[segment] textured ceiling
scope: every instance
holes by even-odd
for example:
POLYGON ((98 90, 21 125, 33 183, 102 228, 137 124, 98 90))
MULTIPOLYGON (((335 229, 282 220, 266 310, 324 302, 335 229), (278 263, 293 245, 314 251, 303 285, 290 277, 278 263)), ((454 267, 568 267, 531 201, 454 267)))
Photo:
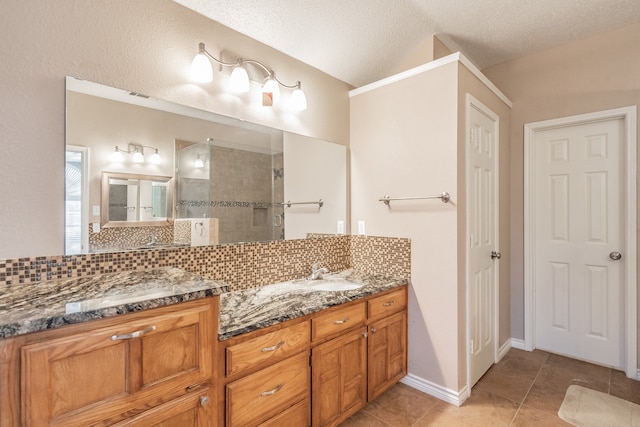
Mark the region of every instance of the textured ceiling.
POLYGON ((426 37, 435 34, 452 50, 462 52, 481 69, 573 40, 604 32, 640 21, 640 0, 269 0, 173 0, 224 25, 261 42, 352 85, 358 87, 386 76, 394 63, 409 55, 426 37))

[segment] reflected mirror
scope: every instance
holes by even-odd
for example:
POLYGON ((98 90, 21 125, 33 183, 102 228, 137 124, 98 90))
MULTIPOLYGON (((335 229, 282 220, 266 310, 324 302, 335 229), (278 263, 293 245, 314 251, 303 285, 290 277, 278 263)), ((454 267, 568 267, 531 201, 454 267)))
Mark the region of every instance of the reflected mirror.
POLYGON ((101 220, 102 227, 123 227, 160 226, 170 224, 173 218, 173 191, 171 183, 171 177, 118 173, 102 172, 101 206, 101 220))
POLYGON ((66 112, 65 254, 137 249, 151 246, 202 245, 303 238, 309 233, 320 234, 344 233, 347 222, 346 146, 267 127, 71 77, 67 77, 66 112))

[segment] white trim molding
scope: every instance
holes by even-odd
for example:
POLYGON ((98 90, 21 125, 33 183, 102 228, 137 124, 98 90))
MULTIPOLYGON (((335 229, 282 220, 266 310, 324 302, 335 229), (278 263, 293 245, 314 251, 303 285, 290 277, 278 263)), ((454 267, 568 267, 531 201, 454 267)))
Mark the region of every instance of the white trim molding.
POLYGON ((409 374, 400 380, 402 383, 446 402, 460 407, 470 395, 470 391, 467 386, 458 392, 451 390, 427 380, 412 374, 409 374))
POLYGON ((521 350, 526 350, 525 347, 525 341, 521 339, 513 338, 510 339, 511 348, 513 348, 521 350))
POLYGON ((402 80, 455 62, 459 62, 463 65, 501 100, 510 108, 512 108, 512 103, 503 92, 502 92, 467 58, 460 52, 456 52, 449 55, 391 76, 349 91, 349 97, 356 96, 370 91, 402 80))
POLYGON ((626 241, 624 249, 625 258, 630 261, 625 264, 624 281, 624 324, 625 358, 624 369, 628 378, 638 378, 638 366, 637 355, 638 333, 637 318, 638 314, 637 293, 637 223, 636 147, 637 143, 636 128, 637 106, 619 108, 525 124, 524 129, 524 276, 524 313, 525 333, 524 350, 533 350, 535 346, 535 330, 534 271, 535 255, 534 251, 535 231, 533 226, 535 218, 534 184, 534 140, 536 132, 556 128, 579 125, 602 120, 622 119, 624 123, 624 134, 625 142, 624 155, 626 160, 625 169, 625 219, 624 230, 626 241))

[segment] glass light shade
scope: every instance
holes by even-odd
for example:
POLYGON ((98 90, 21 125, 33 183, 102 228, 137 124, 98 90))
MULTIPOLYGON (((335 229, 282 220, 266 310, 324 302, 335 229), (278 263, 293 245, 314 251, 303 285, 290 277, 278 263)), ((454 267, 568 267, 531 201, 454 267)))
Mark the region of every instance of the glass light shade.
POLYGON ((112 153, 112 161, 115 162, 121 163, 124 159, 123 158, 122 152, 119 151, 117 147, 116 146, 116 150, 112 153))
POLYGON ((269 78, 265 83, 262 90, 263 93, 272 93, 272 95, 273 103, 277 103, 279 101, 280 97, 280 93, 279 84, 273 78, 269 78))
POLYGON ((306 97, 304 93, 301 88, 296 88, 292 94, 290 103, 291 103, 290 107, 295 110, 301 111, 306 110, 307 106, 307 101, 306 97))
POLYGON ((243 93, 249 91, 250 85, 248 74, 245 68, 241 65, 238 65, 233 68, 230 79, 230 87, 232 91, 239 93, 243 93))
POLYGON ((142 153, 138 151, 137 150, 134 154, 133 152, 133 159, 132 157, 133 162, 137 163, 141 163, 144 162, 144 157, 142 153))
POLYGON ((150 159, 150 163, 157 164, 161 163, 161 158, 157 150, 151 155, 150 159))
POLYGON ((212 82, 213 78, 213 72, 211 62, 209 58, 203 53, 197 53, 192 62, 191 69, 191 78, 195 81, 205 83, 212 82))
POLYGON ((194 167, 197 168, 202 168, 204 167, 204 163, 202 159, 201 160, 200 155, 198 155, 194 163, 194 167))

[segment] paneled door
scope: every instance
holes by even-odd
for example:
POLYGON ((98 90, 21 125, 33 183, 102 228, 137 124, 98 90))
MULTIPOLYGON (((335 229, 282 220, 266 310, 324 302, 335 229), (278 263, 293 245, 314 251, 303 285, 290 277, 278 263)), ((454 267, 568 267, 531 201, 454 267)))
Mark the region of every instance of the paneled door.
POLYGON ((620 368, 624 367, 624 267, 626 262, 624 229, 625 177, 624 146, 624 121, 619 117, 536 131, 533 139, 535 167, 532 173, 535 188, 533 192, 534 226, 533 260, 535 319, 534 327, 535 347, 546 350, 601 364, 620 368))
POLYGON ((468 94, 467 107, 467 130, 468 134, 467 161, 468 184, 467 193, 468 212, 467 216, 469 245, 468 260, 469 267, 467 281, 468 291, 469 389, 474 385, 496 360, 497 350, 497 324, 498 262, 500 256, 498 242, 498 117, 486 107, 468 94))

